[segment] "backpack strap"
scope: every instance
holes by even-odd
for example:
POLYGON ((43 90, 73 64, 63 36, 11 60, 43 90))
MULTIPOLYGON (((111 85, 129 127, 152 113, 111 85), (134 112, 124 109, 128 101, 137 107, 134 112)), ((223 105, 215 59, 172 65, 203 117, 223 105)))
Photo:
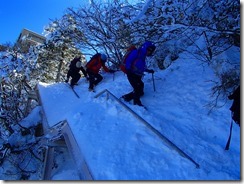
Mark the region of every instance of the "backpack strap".
POLYGON ((126 68, 125 64, 126 66, 126 61, 131 53, 133 52, 131 51, 137 50, 135 46, 131 46, 131 47, 127 49, 127 52, 124 57, 120 65, 121 72, 122 71, 125 73, 127 73, 126 68))
POLYGON ((134 65, 135 60, 137 60, 138 56, 138 49, 134 50, 128 55, 126 62, 125 60, 126 71, 127 70, 131 70, 132 68, 133 63, 134 65))
POLYGON ((135 68, 135 64, 138 62, 140 53, 140 50, 137 50, 137 56, 136 57, 131 64, 131 67, 129 67, 133 70, 135 68))

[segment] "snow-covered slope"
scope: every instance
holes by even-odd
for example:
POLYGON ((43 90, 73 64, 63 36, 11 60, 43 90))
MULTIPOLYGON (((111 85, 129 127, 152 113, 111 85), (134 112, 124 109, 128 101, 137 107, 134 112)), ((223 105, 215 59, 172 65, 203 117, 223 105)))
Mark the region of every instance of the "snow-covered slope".
POLYGON ((210 80, 217 80, 213 72, 207 65, 191 59, 179 59, 164 71, 155 71, 154 78, 156 91, 153 90, 152 74, 146 74, 143 79, 145 83, 145 94, 140 100, 149 110, 127 103, 126 104, 198 163, 200 168, 196 168, 194 164, 180 155, 160 139, 148 128, 134 117, 112 98, 106 99, 106 94, 96 98, 93 97, 106 88, 118 97, 132 90, 125 75, 119 71, 114 74, 103 73, 104 79, 96 88, 96 92, 88 92, 88 84, 83 77, 75 88, 80 97, 76 97, 70 89, 63 83, 49 84, 39 83, 39 89, 47 118, 51 126, 66 118, 78 143, 94 179, 99 180, 240 180, 240 128, 234 123, 230 150, 224 150, 229 133, 231 100, 222 107, 209 112, 208 102, 210 101, 211 88, 213 84, 210 80))

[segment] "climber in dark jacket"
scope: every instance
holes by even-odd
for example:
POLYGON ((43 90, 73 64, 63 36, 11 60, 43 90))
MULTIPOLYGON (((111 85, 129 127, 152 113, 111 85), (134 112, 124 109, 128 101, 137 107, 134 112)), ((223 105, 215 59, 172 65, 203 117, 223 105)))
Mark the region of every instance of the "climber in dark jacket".
POLYGON ((87 74, 85 70, 82 65, 81 60, 81 56, 78 56, 74 58, 71 62, 69 66, 69 71, 68 69, 67 77, 65 82, 69 82, 70 76, 72 79, 70 84, 73 89, 74 84, 75 86, 79 80, 81 76, 82 75, 78 72, 82 71, 83 75, 87 78, 87 74))
POLYGON ((153 53, 156 48, 154 44, 150 41, 146 41, 138 50, 136 49, 132 51, 131 52, 126 59, 125 64, 126 71, 127 73, 127 77, 129 82, 133 88, 133 91, 129 93, 122 96, 122 98, 126 101, 134 100, 134 105, 136 105, 143 106, 140 100, 140 98, 144 93, 144 84, 142 80, 142 76, 144 75, 144 72, 153 73, 155 71, 151 69, 147 69, 145 60, 147 56, 152 56, 153 53))
POLYGON ((234 100, 231 107, 230 108, 231 112, 232 110, 232 118, 240 127, 240 85, 239 85, 234 92, 230 95, 227 97, 231 100, 234 100))

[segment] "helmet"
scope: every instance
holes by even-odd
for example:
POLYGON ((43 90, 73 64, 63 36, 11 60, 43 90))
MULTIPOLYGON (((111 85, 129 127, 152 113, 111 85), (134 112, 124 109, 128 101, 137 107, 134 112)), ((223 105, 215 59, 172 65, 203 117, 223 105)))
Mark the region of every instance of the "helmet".
POLYGON ((80 61, 78 61, 77 63, 76 61, 76 66, 77 68, 81 68, 82 65, 80 61))
POLYGON ((142 47, 146 49, 148 52, 148 56, 152 56, 153 53, 156 48, 156 46, 150 41, 146 41, 143 45, 142 47))
POLYGON ((154 49, 155 51, 156 46, 150 41, 146 41, 143 45, 143 47, 148 48, 149 48, 149 47, 154 49))
POLYGON ((105 54, 101 54, 101 61, 102 59, 105 63, 107 59, 107 57, 105 54))

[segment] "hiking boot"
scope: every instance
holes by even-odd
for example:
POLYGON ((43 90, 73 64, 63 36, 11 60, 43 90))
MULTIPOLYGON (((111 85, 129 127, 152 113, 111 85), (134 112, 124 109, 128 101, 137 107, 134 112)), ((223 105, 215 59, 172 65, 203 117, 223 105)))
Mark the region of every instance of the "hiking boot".
POLYGON ((134 105, 143 106, 143 105, 140 100, 138 101, 134 101, 134 105))
POLYGON ((89 85, 89 89, 88 87, 89 91, 94 91, 94 87, 97 85, 94 84, 89 85))
POLYGON ((91 88, 88 88, 89 91, 93 91, 95 89, 91 88))
POLYGON ((131 101, 133 99, 131 97, 124 95, 120 98, 122 98, 127 102, 131 101))
POLYGON ((141 107, 145 106, 141 103, 134 103, 134 105, 143 106, 141 107))

